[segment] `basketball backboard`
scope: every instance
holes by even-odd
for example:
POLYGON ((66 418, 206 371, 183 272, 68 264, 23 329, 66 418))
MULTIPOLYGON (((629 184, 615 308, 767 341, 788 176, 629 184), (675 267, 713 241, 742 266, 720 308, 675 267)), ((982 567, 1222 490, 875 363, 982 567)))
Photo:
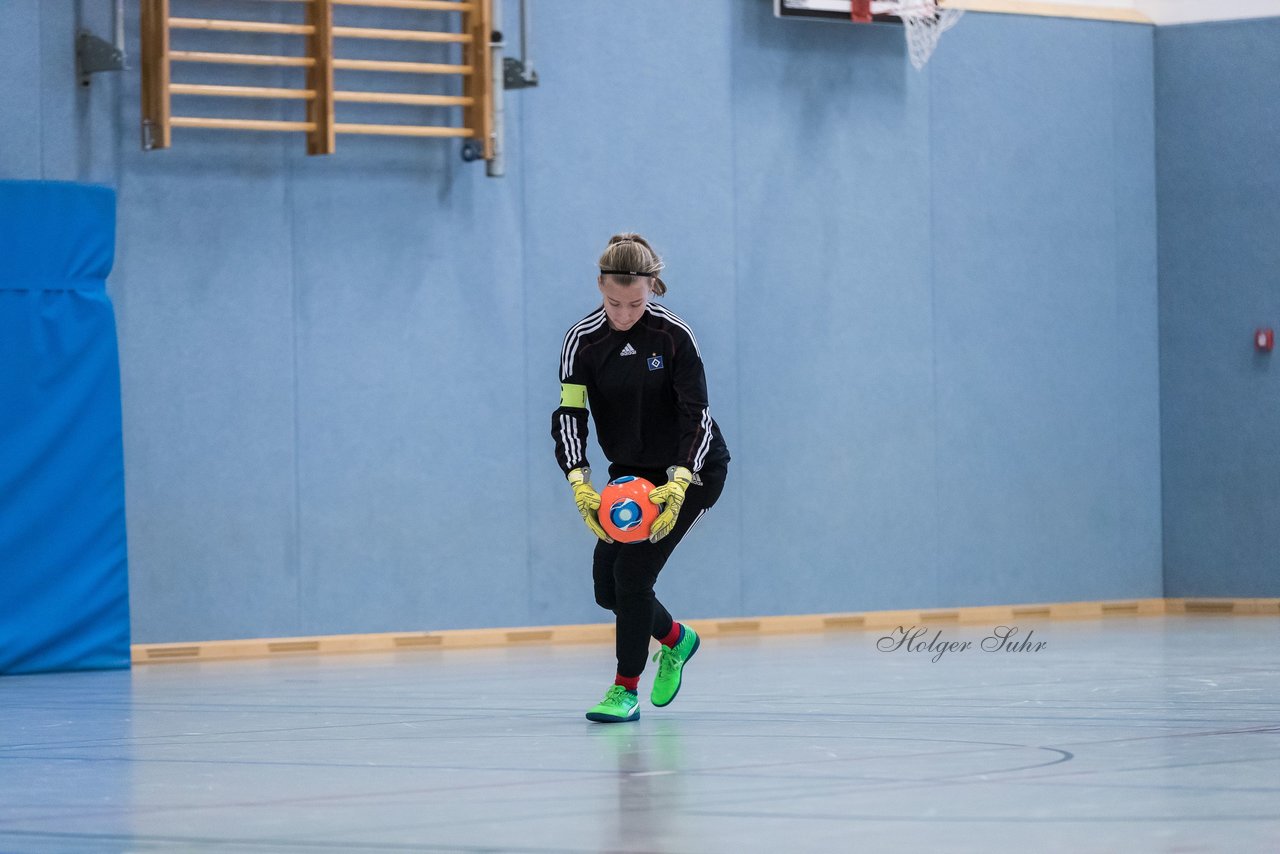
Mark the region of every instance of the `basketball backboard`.
MULTIPOLYGON (((853 0, 774 0, 774 9, 776 17, 785 18, 853 22, 853 0)), ((898 16, 890 14, 872 14, 873 23, 897 24, 901 26, 902 22, 898 16)))
POLYGON ((923 69, 936 48, 940 36, 956 23, 964 12, 954 9, 940 7, 940 0, 774 0, 775 16, 782 18, 840 21, 864 25, 870 25, 879 23, 904 25, 909 57, 915 69, 923 69))

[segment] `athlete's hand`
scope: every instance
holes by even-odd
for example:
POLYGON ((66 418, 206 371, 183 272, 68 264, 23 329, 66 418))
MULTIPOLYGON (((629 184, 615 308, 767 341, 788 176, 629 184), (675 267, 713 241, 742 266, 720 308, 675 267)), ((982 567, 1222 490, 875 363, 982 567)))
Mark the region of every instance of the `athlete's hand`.
POLYGON ((569 472, 567 478, 573 490, 575 502, 584 521, 594 534, 600 539, 609 543, 614 542, 605 532, 598 520, 597 513, 601 503, 600 496, 590 484, 590 469, 580 467, 569 472))
POLYGON ((663 510, 651 526, 650 542, 655 543, 667 536, 674 528, 685 497, 686 490, 693 478, 692 471, 682 466, 674 466, 668 470, 668 482, 652 490, 648 496, 650 501, 658 505, 664 505, 663 510))

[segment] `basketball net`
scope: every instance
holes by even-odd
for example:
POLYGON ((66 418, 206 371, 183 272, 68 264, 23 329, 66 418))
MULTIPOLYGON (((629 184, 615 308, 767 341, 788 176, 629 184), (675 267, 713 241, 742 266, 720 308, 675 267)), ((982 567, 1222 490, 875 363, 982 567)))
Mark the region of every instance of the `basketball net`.
POLYGON ((875 15, 887 14, 899 17, 905 27, 910 61, 917 70, 924 68, 934 51, 942 34, 953 26, 964 13, 960 10, 939 8, 937 0, 851 0, 851 17, 855 22, 870 23, 875 15))

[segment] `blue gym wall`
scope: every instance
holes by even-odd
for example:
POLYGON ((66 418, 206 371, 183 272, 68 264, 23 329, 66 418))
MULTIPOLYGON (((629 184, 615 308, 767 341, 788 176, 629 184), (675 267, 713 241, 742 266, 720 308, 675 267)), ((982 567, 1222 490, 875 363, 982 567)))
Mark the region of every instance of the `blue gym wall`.
POLYGON ((0 12, 0 178, 26 179, 77 180, 114 185, 118 124, 115 117, 116 86, 107 87, 112 91, 91 90, 77 85, 74 57, 74 37, 80 26, 94 27, 109 38, 109 3, 89 3, 106 13, 104 17, 80 15, 81 2, 41 2, 37 0, 5 0, 0 12))
MULTIPOLYGON (((667 255, 670 305, 696 327, 708 366, 712 405, 735 457, 725 498, 674 558, 658 589, 679 616, 702 617, 1160 596, 1162 591, 1153 34, 1146 26, 973 14, 949 34, 924 74, 909 68, 900 30, 776 21, 766 0, 605 5, 535 2, 534 40, 541 87, 507 94, 507 178, 491 180, 447 143, 341 137, 336 157, 306 158, 300 137, 177 131, 171 151, 138 151, 138 72, 105 77, 79 92, 68 69, 76 5, 22 0, 0 36, 0 63, 30 85, 0 92, 0 175, 106 181, 120 191, 119 255, 110 286, 120 319, 135 642, 604 621, 589 592, 590 544, 550 453, 549 414, 557 399, 556 359, 564 329, 594 306, 593 261, 612 230, 640 229, 667 255)), ((137 61, 136 19, 129 18, 130 53, 137 61)), ((96 6, 85 22, 106 33, 96 6)))
POLYGON ((1157 81, 1160 269, 1161 391, 1163 412, 1164 542, 1167 596, 1280 597, 1280 367, 1274 363, 1280 354, 1260 355, 1251 344, 1255 327, 1280 327, 1280 162, 1275 155, 1280 134, 1280 104, 1275 95, 1280 74, 1280 17, 1265 20, 1164 28, 1157 33, 1157 81))

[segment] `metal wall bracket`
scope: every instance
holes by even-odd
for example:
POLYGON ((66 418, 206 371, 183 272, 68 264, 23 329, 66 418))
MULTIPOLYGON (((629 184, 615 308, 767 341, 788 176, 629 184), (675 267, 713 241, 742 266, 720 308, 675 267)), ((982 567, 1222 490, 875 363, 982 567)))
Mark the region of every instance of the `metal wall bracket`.
POLYGON ((536 71, 525 64, 522 60, 512 57, 506 57, 503 64, 504 78, 504 89, 520 89, 538 86, 538 79, 536 71))
POLYGON ((102 72, 124 70, 124 52, 112 44, 87 31, 81 31, 77 38, 76 54, 77 72, 82 86, 90 85, 90 75, 102 72))

